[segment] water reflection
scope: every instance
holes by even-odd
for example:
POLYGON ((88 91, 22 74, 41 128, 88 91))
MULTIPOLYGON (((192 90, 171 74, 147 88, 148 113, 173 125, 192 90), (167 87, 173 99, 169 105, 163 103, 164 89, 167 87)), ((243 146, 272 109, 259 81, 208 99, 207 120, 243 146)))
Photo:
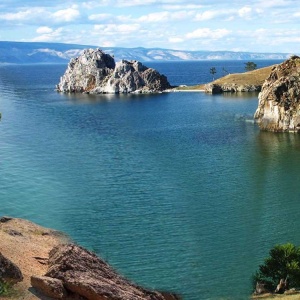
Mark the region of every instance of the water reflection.
POLYGON ((64 94, 60 94, 62 98, 72 102, 72 103, 83 104, 89 104, 110 102, 117 101, 142 101, 146 99, 161 97, 162 94, 108 94, 91 94, 71 93, 68 93, 64 94))

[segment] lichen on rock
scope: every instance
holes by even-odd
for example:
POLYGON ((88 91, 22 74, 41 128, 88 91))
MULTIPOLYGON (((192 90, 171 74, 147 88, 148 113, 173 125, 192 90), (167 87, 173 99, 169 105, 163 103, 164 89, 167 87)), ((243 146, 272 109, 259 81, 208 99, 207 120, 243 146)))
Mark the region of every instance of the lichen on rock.
POLYGON ((71 60, 64 75, 61 77, 60 82, 56 87, 57 91, 67 93, 72 93, 74 92, 96 94, 113 93, 151 93, 160 92, 171 87, 166 77, 155 70, 145 66, 140 62, 134 60, 132 61, 122 60, 116 63, 113 57, 99 49, 87 49, 78 57, 71 60))
POLYGON ((262 90, 259 95, 259 104, 254 116, 260 128, 259 129, 277 132, 300 132, 300 57, 296 56, 289 57, 289 59, 273 68, 271 73, 262 86, 262 90))

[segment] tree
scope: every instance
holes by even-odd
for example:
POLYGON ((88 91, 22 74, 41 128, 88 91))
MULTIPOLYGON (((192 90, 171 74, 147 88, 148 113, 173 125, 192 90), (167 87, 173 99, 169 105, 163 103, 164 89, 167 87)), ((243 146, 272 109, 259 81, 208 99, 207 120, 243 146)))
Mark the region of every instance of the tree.
POLYGON ((257 68, 257 64, 256 64, 253 62, 249 62, 245 63, 245 70, 247 71, 251 71, 256 69, 257 68))
POLYGON ((265 258, 264 264, 259 266, 259 269, 254 276, 254 283, 259 282, 263 282, 267 284, 273 291, 281 279, 288 279, 290 287, 300 287, 300 248, 295 246, 290 243, 286 243, 288 244, 277 245, 269 251, 269 257, 265 258))
POLYGON ((210 68, 210 74, 212 74, 212 77, 214 81, 214 74, 218 73, 217 72, 215 67, 211 67, 213 68, 210 68))

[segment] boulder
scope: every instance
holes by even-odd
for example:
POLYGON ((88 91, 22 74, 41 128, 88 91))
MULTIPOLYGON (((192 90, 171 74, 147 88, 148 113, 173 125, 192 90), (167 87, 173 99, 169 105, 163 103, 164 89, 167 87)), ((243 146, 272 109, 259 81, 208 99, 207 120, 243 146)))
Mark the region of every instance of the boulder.
POLYGON ((0 280, 3 281, 7 282, 11 284, 14 284, 23 280, 23 276, 18 266, 16 265, 7 258, 2 255, 2 253, 0 253, 0 280))
POLYGON ((154 69, 146 67, 140 62, 123 60, 115 64, 114 58, 99 49, 87 49, 77 58, 71 60, 64 75, 61 77, 60 82, 56 87, 57 91, 68 93, 77 92, 94 94, 113 93, 151 93, 160 92, 171 87, 165 76, 160 74, 154 69))
POLYGON ((266 283, 262 282, 256 282, 256 287, 254 293, 254 295, 260 295, 270 293, 270 289, 268 287, 266 283))
POLYGON ((32 276, 31 279, 31 285, 38 290, 44 295, 55 299, 64 299, 68 296, 66 289, 65 289, 61 280, 49 277, 43 276, 32 276))
POLYGON ((274 66, 270 75, 263 84, 262 89, 259 95, 259 100, 258 107, 255 113, 254 117, 258 124, 261 130, 265 130, 277 132, 300 132, 300 57, 296 56, 293 56, 284 62, 276 66, 274 66))
POLYGON ((95 300, 161 300, 179 299, 175 294, 167 293, 162 293, 148 290, 134 284, 120 275, 115 271, 105 262, 93 253, 79 246, 72 244, 58 245, 50 251, 49 258, 49 268, 44 277, 32 277, 32 283, 35 288, 41 292, 47 294, 54 292, 51 297, 59 299, 63 299, 67 293, 72 295, 73 298, 81 298, 95 300), (62 284, 64 289, 60 289, 62 284))

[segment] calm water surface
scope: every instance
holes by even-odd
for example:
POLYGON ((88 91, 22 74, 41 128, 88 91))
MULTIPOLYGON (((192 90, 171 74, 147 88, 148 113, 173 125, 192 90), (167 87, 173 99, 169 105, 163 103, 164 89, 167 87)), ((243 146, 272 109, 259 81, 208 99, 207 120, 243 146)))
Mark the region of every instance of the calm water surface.
MULTIPOLYGON (((0 109, 2 116, 0 127, 0 214, 26 218, 45 226, 63 230, 76 241, 99 254, 123 274, 138 283, 152 288, 177 292, 186 300, 209 299, 246 299, 251 292, 251 276, 267 254, 269 249, 277 243, 290 242, 300 245, 299 195, 300 139, 298 135, 263 133, 251 121, 257 105, 257 95, 241 95, 213 96, 200 93, 167 93, 155 95, 111 96, 66 95, 55 93, 54 88, 65 69, 65 65, 0 66, 0 109)), ((207 62, 153 64, 168 76, 172 84, 187 84, 191 73, 191 84, 208 81, 207 62)), ((243 62, 225 62, 235 67, 243 70, 243 62)))

